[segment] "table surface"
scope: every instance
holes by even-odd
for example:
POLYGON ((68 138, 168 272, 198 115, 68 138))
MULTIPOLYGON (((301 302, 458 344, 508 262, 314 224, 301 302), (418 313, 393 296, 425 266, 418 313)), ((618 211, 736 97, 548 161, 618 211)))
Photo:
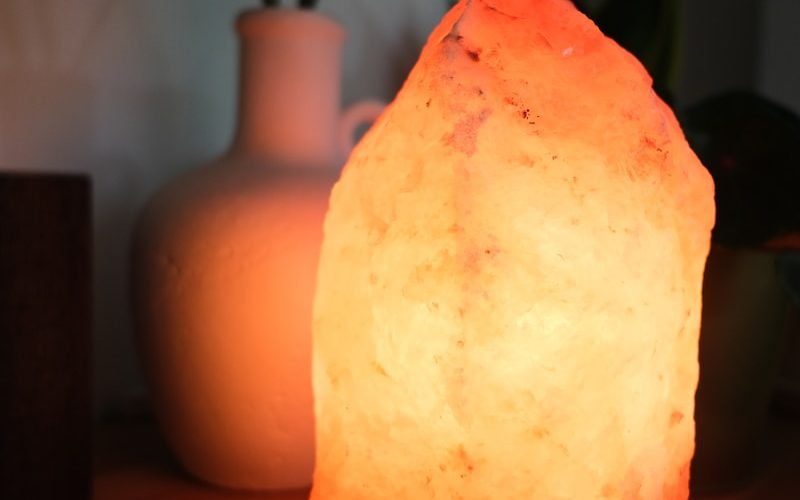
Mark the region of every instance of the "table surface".
MULTIPOLYGON (((94 432, 94 457, 93 500, 241 500, 250 499, 273 500, 307 500, 309 491, 257 493, 229 491, 202 484, 185 474, 176 463, 153 424, 146 421, 100 425, 94 432)), ((775 418, 770 424, 764 448, 766 452, 760 463, 755 480, 743 491, 733 494, 710 496, 692 495, 693 500, 800 500, 800 421, 775 418)))
POLYGON ((289 500, 307 500, 309 491, 255 493, 226 490, 200 483, 183 472, 174 459, 153 423, 145 421, 105 424, 97 427, 94 434, 93 494, 94 500, 289 500))

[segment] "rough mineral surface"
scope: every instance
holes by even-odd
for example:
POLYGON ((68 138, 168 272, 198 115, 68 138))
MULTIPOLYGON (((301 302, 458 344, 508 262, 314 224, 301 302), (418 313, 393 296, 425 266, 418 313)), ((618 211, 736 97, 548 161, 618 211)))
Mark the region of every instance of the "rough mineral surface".
POLYGON ((697 355, 702 276, 713 220, 713 187, 709 176, 687 145, 672 112, 652 92, 650 79, 638 62, 605 36, 567 0, 476 0, 460 2, 435 30, 399 96, 353 154, 332 196, 320 266, 314 324, 314 372, 318 447, 313 500, 537 499, 687 499, 689 465, 693 450, 693 401, 698 374, 697 355))

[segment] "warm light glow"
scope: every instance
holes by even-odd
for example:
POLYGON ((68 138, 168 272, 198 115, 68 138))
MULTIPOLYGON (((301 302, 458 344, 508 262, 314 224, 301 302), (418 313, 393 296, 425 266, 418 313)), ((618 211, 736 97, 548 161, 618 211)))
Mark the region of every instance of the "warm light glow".
POLYGON ((320 265, 314 321, 314 375, 318 446, 313 500, 688 498, 688 469, 693 450, 693 401, 698 374, 697 358, 702 276, 713 220, 713 187, 709 175, 689 148, 671 111, 652 92, 650 79, 639 63, 606 37, 567 0, 476 0, 460 2, 435 30, 399 96, 353 154, 332 196, 320 265))

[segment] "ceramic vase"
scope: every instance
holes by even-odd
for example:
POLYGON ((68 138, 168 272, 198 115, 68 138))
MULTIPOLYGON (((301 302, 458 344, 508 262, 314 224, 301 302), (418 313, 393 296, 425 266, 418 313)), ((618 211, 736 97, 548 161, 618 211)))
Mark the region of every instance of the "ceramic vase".
POLYGON ((151 200, 138 226, 132 270, 139 346, 156 413, 169 444, 187 470, 205 481, 228 487, 258 490, 299 488, 310 484, 313 466, 314 444, 310 357, 310 317, 322 223, 332 185, 350 149, 355 126, 373 120, 383 107, 377 102, 363 102, 342 113, 340 109, 340 70, 345 31, 333 21, 310 11, 263 9, 242 13, 236 24, 241 43, 240 101, 237 131, 231 149, 216 161, 175 180, 151 200))

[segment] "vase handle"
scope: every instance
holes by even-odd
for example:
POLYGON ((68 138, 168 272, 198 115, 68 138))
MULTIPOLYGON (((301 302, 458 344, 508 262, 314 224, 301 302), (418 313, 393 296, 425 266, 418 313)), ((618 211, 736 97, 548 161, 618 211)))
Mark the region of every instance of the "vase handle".
POLYGON ((340 128, 340 146, 344 155, 349 155, 356 143, 355 134, 358 127, 364 124, 370 124, 376 120, 386 107, 386 103, 376 100, 365 100, 354 104, 347 108, 343 113, 341 117, 340 128))

